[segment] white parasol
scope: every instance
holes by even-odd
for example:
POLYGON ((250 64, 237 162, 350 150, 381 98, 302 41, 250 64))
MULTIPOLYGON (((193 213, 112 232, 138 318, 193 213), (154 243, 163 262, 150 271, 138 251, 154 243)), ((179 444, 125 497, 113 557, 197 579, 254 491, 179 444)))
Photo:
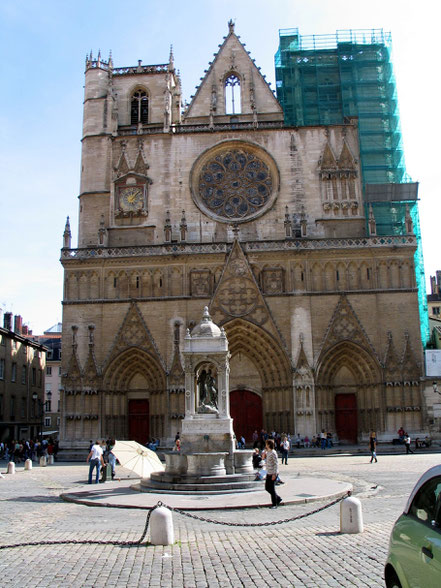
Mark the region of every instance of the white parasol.
POLYGON ((116 441, 112 451, 122 466, 134 472, 142 478, 149 477, 152 472, 162 471, 165 469, 163 465, 155 452, 134 441, 116 441))

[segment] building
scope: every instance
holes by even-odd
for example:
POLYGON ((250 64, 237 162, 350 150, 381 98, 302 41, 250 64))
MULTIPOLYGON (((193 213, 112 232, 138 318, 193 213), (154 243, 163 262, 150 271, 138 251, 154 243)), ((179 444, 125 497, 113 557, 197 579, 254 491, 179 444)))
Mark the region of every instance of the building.
POLYGON ((392 42, 390 33, 384 33, 382 29, 356 30, 341 30, 332 35, 318 35, 302 36, 297 29, 279 30, 279 47, 275 57, 277 96, 283 108, 286 125, 307 126, 340 124, 349 119, 356 117, 359 137, 359 155, 363 182, 365 215, 367 224, 371 218, 376 220, 376 235, 381 236, 408 234, 406 223, 410 217, 417 242, 417 247, 414 258, 415 276, 418 289, 421 335, 424 347, 428 344, 430 335, 428 320, 423 256, 418 207, 418 184, 411 182, 406 172, 401 132, 397 93, 391 54, 392 42))
POLYGON ((62 323, 57 323, 45 331, 43 335, 34 338, 47 349, 47 358, 45 376, 45 387, 44 404, 45 408, 44 421, 44 433, 47 435, 57 436, 59 431, 60 419, 60 399, 61 377, 61 349, 62 345, 61 341, 62 323))
POLYGON ((6 441, 35 438, 40 435, 43 427, 44 391, 44 375, 46 364, 46 348, 28 337, 32 334, 23 323, 21 316, 14 316, 14 325, 12 325, 13 313, 5 312, 3 319, 3 328, 0 327, 0 440, 6 441))
POLYGON ((437 271, 435 276, 430 276, 431 292, 427 297, 427 301, 428 307, 429 318, 437 319, 441 320, 441 271, 437 271))
POLYGON ((61 448, 84 450, 91 439, 106 437, 131 438, 144 442, 151 435, 171 444, 184 416, 184 373, 181 354, 187 329, 193 329, 207 304, 214 321, 226 329, 230 352, 230 403, 236 434, 248 437, 258 428, 310 435, 322 429, 335 432, 342 441, 366 441, 372 428, 381 440, 390 440, 401 425, 414 434, 425 431, 427 418, 422 379, 423 361, 414 262, 417 240, 410 215, 406 217, 405 234, 378 237, 375 218, 366 215, 360 164, 358 125, 355 119, 309 126, 285 126, 282 107, 229 22, 229 31, 186 109, 181 115, 181 86, 172 55, 166 64, 114 67, 113 61, 88 56, 86 66, 78 247, 72 248, 70 224, 66 222, 61 258, 64 269, 61 448))

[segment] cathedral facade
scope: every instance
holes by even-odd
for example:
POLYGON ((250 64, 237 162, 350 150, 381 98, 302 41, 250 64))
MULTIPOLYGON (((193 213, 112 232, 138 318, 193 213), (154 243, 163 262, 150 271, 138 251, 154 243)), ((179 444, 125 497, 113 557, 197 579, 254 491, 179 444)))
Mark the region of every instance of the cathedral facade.
POLYGON ((186 332, 198 322, 206 305, 214 322, 225 329, 229 345, 230 404, 236 435, 250 438, 253 430, 265 429, 312 435, 325 428, 343 441, 361 442, 375 429, 380 440, 391 440, 400 426, 413 433, 423 431, 426 417, 422 387, 422 354, 413 256, 417 246, 409 215, 406 236, 377 237, 374 214, 365 219, 356 120, 338 126, 284 127, 282 108, 230 23, 228 32, 188 106, 182 111, 180 79, 171 54, 167 64, 115 68, 112 61, 88 56, 86 63, 78 248, 72 248, 69 223, 66 227, 61 258, 64 269, 63 331, 63 393, 60 437, 62 447, 84 447, 92 438, 131 438, 145 443, 150 436, 169 444, 180 429, 185 409, 185 390, 182 348, 186 332))

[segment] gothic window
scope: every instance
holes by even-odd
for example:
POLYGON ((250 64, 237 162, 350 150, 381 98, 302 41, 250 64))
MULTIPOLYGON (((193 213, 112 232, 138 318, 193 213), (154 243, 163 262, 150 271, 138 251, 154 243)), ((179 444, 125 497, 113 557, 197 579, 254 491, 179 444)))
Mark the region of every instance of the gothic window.
POLYGON ((271 160, 264 151, 238 142, 230 142, 215 147, 201 157, 192 172, 192 190, 194 200, 204 213, 221 221, 229 221, 242 222, 263 214, 272 204, 277 194, 278 184, 278 178, 271 160))
POLYGON ((225 110, 226 114, 241 114, 241 90, 240 79, 234 74, 230 74, 225 81, 225 110))
POLYGON ((148 97, 146 92, 142 90, 136 90, 133 94, 131 100, 131 124, 136 125, 139 123, 148 124, 148 97))

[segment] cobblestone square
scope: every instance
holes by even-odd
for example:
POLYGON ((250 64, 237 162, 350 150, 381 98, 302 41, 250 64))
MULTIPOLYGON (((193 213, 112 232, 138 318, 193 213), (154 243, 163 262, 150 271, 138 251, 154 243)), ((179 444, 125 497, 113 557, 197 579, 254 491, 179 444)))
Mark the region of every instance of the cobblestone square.
MULTIPOLYGON (((339 531, 339 505, 295 522, 254 528, 232 527, 199 521, 173 513, 176 543, 172 546, 152 546, 145 543, 139 546, 90 545, 71 544, 30 546, 1 550, 0 574, 2 586, 32 587, 69 586, 73 588, 110 586, 127 587, 145 586, 172 587, 265 587, 384 586, 383 567, 386 556, 390 531, 418 477, 427 469, 440 461, 439 453, 413 455, 380 455, 378 464, 370 464, 367 455, 345 455, 289 459, 289 466, 281 466, 281 476, 286 479, 303 476, 348 481, 354 485, 354 494, 362 501, 365 531, 360 535, 342 535, 339 531)), ((92 539, 102 541, 131 541, 139 539, 143 531, 148 511, 116 508, 92 507, 64 502, 59 495, 84 483, 87 473, 86 464, 59 463, 43 468, 36 466, 28 473, 18 464, 16 474, 0 478, 0 517, 1 545, 30 542, 92 539)), ((273 511, 265 508, 236 510, 199 511, 195 514, 218 521, 241 523, 277 521, 313 510, 321 503, 285 506, 273 511)), ((127 477, 127 471, 119 469, 120 478, 127 477)), ((5 472, 7 463, 1 462, 0 471, 5 472)), ((279 491, 283 498, 283 485, 279 491)))

